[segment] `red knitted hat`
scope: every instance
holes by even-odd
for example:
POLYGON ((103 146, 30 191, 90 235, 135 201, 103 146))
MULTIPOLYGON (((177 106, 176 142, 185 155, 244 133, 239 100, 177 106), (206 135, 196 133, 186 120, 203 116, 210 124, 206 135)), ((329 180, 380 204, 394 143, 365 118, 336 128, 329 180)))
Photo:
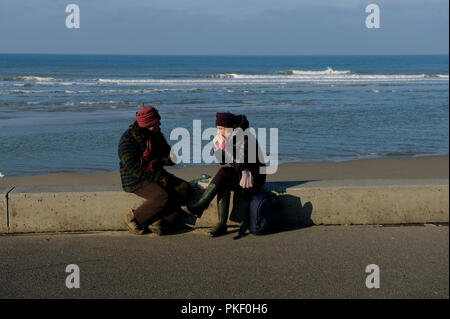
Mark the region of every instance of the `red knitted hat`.
POLYGON ((137 112, 136 113, 136 119, 140 128, 147 128, 155 125, 159 123, 161 118, 157 110, 157 109, 150 105, 146 106, 142 105, 144 106, 137 112))

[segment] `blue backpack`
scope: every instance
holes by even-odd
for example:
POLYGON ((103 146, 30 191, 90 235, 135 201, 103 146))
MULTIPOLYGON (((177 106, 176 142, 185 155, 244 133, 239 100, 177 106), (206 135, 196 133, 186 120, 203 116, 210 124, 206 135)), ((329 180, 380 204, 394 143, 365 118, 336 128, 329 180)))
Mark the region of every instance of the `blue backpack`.
POLYGON ((242 237, 245 233, 248 228, 253 235, 261 235, 271 233, 277 231, 280 226, 279 199, 274 193, 261 189, 261 191, 254 195, 250 203, 249 211, 243 222, 238 235, 235 239, 242 237))

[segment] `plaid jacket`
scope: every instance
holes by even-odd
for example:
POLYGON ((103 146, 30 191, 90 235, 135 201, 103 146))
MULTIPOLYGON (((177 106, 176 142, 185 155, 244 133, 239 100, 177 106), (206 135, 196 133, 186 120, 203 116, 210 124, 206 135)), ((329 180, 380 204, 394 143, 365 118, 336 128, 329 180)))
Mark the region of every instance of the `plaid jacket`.
POLYGON ((155 162, 164 157, 168 157, 171 149, 162 133, 152 133, 141 130, 135 121, 128 130, 124 132, 119 142, 118 150, 118 154, 120 161, 120 171, 122 186, 125 192, 133 192, 153 182, 157 182, 163 170, 162 165, 155 165, 155 162))

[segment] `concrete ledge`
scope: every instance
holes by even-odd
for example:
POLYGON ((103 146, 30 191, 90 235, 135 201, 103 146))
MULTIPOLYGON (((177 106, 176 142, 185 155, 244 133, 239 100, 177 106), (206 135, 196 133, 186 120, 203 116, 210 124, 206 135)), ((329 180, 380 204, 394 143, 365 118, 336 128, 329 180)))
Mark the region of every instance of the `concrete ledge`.
POLYGON ((417 223, 449 223, 449 185, 414 185, 408 186, 402 185, 400 186, 329 187, 313 188, 309 187, 288 189, 285 193, 280 194, 283 215, 285 223, 295 225, 307 223, 310 217, 315 224, 394 224, 417 223), (301 209, 302 202, 306 204, 301 209))
POLYGON ((75 231, 112 230, 125 229, 122 220, 123 216, 133 207, 138 206, 143 200, 134 195, 123 192, 111 191, 106 191, 102 192, 66 192, 44 193, 10 193, 9 200, 10 224, 10 232, 38 232, 61 231, 75 231))
POLYGON ((6 233, 8 232, 7 223, 7 205, 6 194, 8 190, 9 189, 0 188, 0 233, 6 233))
MULTIPOLYGON (((448 180, 421 181, 411 185, 412 181, 400 182, 383 182, 379 181, 371 183, 366 180, 362 182, 304 182, 268 183, 266 187, 280 194, 282 220, 286 225, 297 226, 316 224, 383 224, 416 223, 449 223, 449 191, 448 180)), ((116 188, 90 187, 88 191, 79 191, 83 188, 72 189, 68 188, 24 189, 18 188, 9 194, 10 232, 94 231, 99 230, 126 230, 122 220, 129 210, 138 206, 144 201, 138 196, 121 191, 116 188)), ((217 221, 216 201, 214 200, 201 219, 197 219, 195 227, 210 227, 215 225, 217 221)), ((5 228, 0 228, 0 232, 5 232, 5 228)), ((0 206, 6 203, 0 201, 0 206)))
MULTIPOLYGON (((117 190, 117 187, 89 187, 89 192, 83 192, 77 187, 70 191, 73 187, 58 188, 54 187, 26 188, 19 187, 9 194, 10 233, 36 232, 79 231, 126 230, 123 220, 126 213, 142 204, 144 200, 136 195, 117 190)), ((196 219, 195 227, 213 227, 217 221, 217 207, 215 199, 201 219, 196 219)))

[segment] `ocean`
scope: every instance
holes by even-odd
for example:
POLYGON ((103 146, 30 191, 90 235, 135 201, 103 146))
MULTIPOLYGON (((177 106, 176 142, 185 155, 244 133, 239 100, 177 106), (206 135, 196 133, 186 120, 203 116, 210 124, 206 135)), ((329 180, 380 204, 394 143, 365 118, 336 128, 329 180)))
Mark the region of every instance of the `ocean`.
POLYGON ((97 172, 119 170, 117 147, 121 135, 134 120, 136 112, 143 103, 156 106, 162 117, 162 130, 171 145, 177 143, 168 139, 173 128, 182 127, 192 130, 193 120, 202 120, 202 128, 215 126, 215 113, 227 111, 247 116, 253 128, 278 128, 278 158, 280 162, 299 161, 338 161, 378 157, 408 157, 449 154, 449 55, 409 56, 156 56, 0 54, 0 172, 7 177, 34 175, 55 172, 97 172))

